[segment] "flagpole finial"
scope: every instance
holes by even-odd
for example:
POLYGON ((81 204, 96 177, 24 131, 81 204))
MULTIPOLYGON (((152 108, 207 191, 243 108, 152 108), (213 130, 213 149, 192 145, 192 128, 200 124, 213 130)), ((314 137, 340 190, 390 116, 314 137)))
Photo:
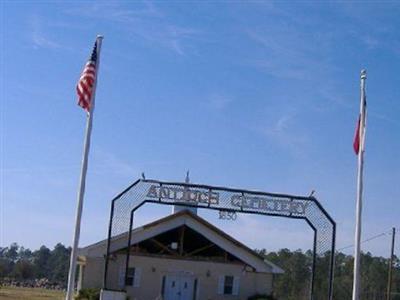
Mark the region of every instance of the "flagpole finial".
POLYGON ((366 69, 362 69, 361 72, 361 79, 366 79, 367 77, 367 73, 366 69))

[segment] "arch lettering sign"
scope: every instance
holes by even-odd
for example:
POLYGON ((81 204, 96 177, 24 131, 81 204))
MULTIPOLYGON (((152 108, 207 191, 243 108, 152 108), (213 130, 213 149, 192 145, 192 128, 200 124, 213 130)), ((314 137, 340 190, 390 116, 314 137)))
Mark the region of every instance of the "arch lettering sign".
POLYGON ((220 217, 235 216, 239 213, 263 215, 303 220, 309 225, 313 232, 313 257, 312 272, 310 280, 310 299, 332 299, 333 291, 333 272, 335 245, 336 225, 334 221, 322 206, 316 198, 284 194, 280 194, 205 185, 142 179, 135 182, 120 194, 112 200, 105 265, 104 282, 104 288, 107 289, 109 284, 108 271, 109 262, 115 252, 121 250, 121 234, 128 232, 126 240, 122 241, 127 251, 125 261, 127 270, 129 263, 129 249, 131 249, 131 232, 133 228, 133 221, 135 212, 146 203, 155 203, 163 205, 176 205, 190 207, 204 208, 219 211, 220 217), (118 246, 113 242, 118 235, 118 246))

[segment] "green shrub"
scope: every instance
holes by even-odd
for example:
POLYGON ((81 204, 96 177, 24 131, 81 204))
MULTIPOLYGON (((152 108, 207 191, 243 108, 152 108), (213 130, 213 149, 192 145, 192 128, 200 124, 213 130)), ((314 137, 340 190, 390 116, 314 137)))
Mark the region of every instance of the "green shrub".
POLYGON ((100 289, 90 288, 86 288, 88 289, 81 289, 79 292, 78 296, 75 297, 76 300, 99 300, 100 298, 100 289))

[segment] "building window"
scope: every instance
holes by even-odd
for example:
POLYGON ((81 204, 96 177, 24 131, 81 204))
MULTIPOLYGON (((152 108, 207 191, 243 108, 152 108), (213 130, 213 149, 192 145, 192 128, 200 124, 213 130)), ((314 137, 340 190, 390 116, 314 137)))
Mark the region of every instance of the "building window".
POLYGON ((239 278, 238 276, 226 275, 220 275, 218 281, 218 294, 221 295, 239 295, 239 278))
POLYGON ((129 286, 133 286, 135 277, 135 268, 128 268, 127 272, 126 281, 126 285, 129 286))
POLYGON ((234 276, 225 276, 224 281, 224 295, 232 295, 233 291, 234 276))

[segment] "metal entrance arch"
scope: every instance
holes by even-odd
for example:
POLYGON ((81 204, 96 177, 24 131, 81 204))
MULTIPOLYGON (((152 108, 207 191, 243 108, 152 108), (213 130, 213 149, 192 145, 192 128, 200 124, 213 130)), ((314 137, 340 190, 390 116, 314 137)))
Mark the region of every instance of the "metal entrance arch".
POLYGON ((155 180, 147 180, 143 179, 135 182, 112 200, 105 263, 103 287, 109 290, 109 263, 114 253, 122 248, 126 248, 125 269, 126 276, 129 263, 129 251, 131 247, 131 236, 134 214, 136 210, 146 203, 155 203, 165 205, 176 205, 209 209, 213 210, 281 217, 294 219, 305 220, 314 232, 313 247, 313 260, 310 284, 310 300, 332 300, 333 294, 333 282, 336 224, 315 197, 307 197, 283 194, 270 193, 197 184, 174 182, 167 182, 155 180))

